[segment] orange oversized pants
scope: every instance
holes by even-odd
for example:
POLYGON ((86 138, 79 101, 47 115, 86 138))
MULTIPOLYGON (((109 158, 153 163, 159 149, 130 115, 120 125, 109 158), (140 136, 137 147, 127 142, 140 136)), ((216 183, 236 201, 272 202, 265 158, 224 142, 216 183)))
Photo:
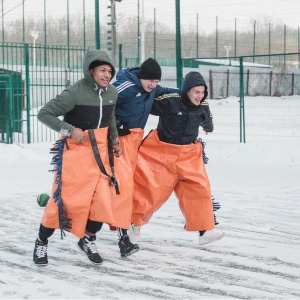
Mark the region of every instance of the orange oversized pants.
MULTIPOLYGON (((121 191, 121 195, 114 195, 113 200, 114 209, 116 218, 115 217, 116 222, 111 224, 110 228, 114 231, 117 227, 125 229, 128 229, 131 222, 132 205, 133 185, 133 178, 134 170, 136 165, 138 148, 143 138, 144 130, 138 128, 136 129, 131 129, 131 134, 119 137, 120 143, 120 147, 122 148, 123 152, 122 156, 116 159, 119 163, 126 167, 126 176, 127 180, 125 185, 127 201, 119 201, 123 197, 121 191)), ((116 164, 116 174, 121 173, 116 164)))
MULTIPOLYGON (((88 219, 109 224, 115 224, 122 226, 125 222, 129 227, 131 215, 131 210, 120 212, 118 211, 131 202, 131 193, 128 193, 127 184, 132 182, 132 178, 127 172, 128 166, 124 160, 115 158, 115 174, 120 190, 120 195, 116 195, 116 191, 110 184, 110 179, 101 172, 96 162, 87 131, 84 132, 89 141, 82 143, 77 143, 70 139, 67 140, 67 145, 63 148, 62 163, 61 186, 61 196, 68 218, 71 219, 71 227, 70 232, 80 238, 84 236, 86 225, 88 219), (116 205, 115 201, 118 201, 116 205)), ((45 209, 42 219, 42 223, 45 227, 54 228, 59 228, 59 216, 57 204, 54 201, 53 195, 57 188, 57 183, 54 181, 51 196, 45 209)), ((107 127, 94 130, 97 145, 102 161, 107 173, 111 176, 111 171, 108 158, 107 135, 107 127)))
POLYGON ((178 145, 166 143, 159 140, 157 131, 153 129, 145 139, 139 149, 137 164, 134 179, 133 209, 132 218, 132 223, 140 226, 148 223, 153 214, 166 202, 174 190, 179 202, 180 208, 185 218, 185 229, 189 231, 199 231, 212 229, 215 227, 214 222, 210 185, 202 157, 202 147, 201 143, 194 143, 186 145, 178 145))
POLYGON ((142 141, 144 133, 144 130, 140 128, 136 128, 134 129, 130 129, 131 134, 123 136, 119 136, 120 143, 120 147, 121 147, 123 151, 123 155, 122 155, 127 162, 132 166, 133 173, 134 173, 136 165, 137 159, 138 149, 142 141))

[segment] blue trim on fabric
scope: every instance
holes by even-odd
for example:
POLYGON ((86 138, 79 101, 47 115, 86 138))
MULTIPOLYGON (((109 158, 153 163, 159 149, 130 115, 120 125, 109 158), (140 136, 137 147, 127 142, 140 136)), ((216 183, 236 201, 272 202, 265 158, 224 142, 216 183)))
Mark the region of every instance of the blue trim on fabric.
POLYGON ((54 192, 53 196, 54 200, 58 207, 59 221, 59 227, 61 231, 61 240, 65 234, 64 230, 70 231, 72 226, 72 221, 68 216, 66 207, 64 205, 63 200, 61 196, 62 184, 61 178, 62 178, 63 151, 65 145, 69 149, 67 142, 67 138, 63 138, 56 141, 56 142, 50 150, 50 153, 53 154, 51 165, 55 165, 54 166, 53 170, 49 170, 52 172, 56 172, 55 183, 57 184, 57 188, 54 192))

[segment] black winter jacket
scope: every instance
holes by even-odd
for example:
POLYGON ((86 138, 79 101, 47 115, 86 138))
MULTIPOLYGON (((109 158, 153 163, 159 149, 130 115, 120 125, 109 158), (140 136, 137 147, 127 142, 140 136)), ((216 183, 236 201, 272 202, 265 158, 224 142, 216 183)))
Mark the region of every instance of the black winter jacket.
POLYGON ((203 78, 199 72, 191 72, 186 75, 181 94, 166 94, 156 98, 152 107, 151 114, 159 116, 159 121, 157 129, 160 140, 167 143, 183 145, 193 143, 198 136, 200 125, 207 132, 213 132, 213 122, 212 115, 209 108, 208 102, 204 101, 207 96, 207 87, 203 78), (191 88, 198 85, 205 85, 205 95, 200 105, 198 106, 194 105, 187 97, 187 91, 191 88))

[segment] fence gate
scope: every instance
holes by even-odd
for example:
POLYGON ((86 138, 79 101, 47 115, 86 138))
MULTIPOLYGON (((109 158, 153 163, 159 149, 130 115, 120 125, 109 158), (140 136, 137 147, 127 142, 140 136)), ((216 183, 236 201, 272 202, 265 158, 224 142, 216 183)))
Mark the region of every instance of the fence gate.
POLYGON ((83 56, 86 50, 80 47, 63 47, 25 44, 2 44, 0 51, 0 142, 9 143, 53 142, 58 139, 59 134, 48 128, 37 120, 37 114, 40 108, 47 102, 58 94, 60 94, 64 88, 72 84, 83 77, 82 68, 82 62, 83 56))
POLYGON ((13 143, 13 133, 21 133, 22 123, 22 114, 23 100, 24 100, 22 76, 21 73, 3 69, 0 69, 0 135, 1 133, 0 140, 2 142, 9 143, 13 143))

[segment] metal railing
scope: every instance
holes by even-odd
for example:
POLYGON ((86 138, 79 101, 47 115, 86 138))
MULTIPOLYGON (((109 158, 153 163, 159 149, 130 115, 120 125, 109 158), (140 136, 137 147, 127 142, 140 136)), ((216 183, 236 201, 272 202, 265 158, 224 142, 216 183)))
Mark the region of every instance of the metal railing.
MULTIPOLYGON (((205 61, 197 58, 193 66, 183 68, 183 75, 192 70, 199 71, 204 77, 209 88, 209 95, 208 100, 214 117, 215 129, 213 137, 223 141, 251 142, 253 135, 262 139, 275 139, 279 136, 289 139, 300 137, 300 75, 298 65, 299 52, 291 54, 278 54, 266 59, 272 61, 272 65, 262 64, 263 57, 255 56, 255 61, 260 63, 253 63, 253 57, 240 57, 222 60, 213 58, 205 61), (262 126, 268 129, 268 136, 263 135, 262 126)), ((2 44, 0 59, 0 142, 9 143, 27 143, 54 142, 58 137, 57 133, 38 122, 36 117, 39 110, 46 102, 53 98, 65 88, 83 77, 82 59, 86 49, 78 47, 69 47, 47 46, 27 44, 2 44)), ((176 87, 176 68, 162 65, 163 76, 160 85, 176 87)))

